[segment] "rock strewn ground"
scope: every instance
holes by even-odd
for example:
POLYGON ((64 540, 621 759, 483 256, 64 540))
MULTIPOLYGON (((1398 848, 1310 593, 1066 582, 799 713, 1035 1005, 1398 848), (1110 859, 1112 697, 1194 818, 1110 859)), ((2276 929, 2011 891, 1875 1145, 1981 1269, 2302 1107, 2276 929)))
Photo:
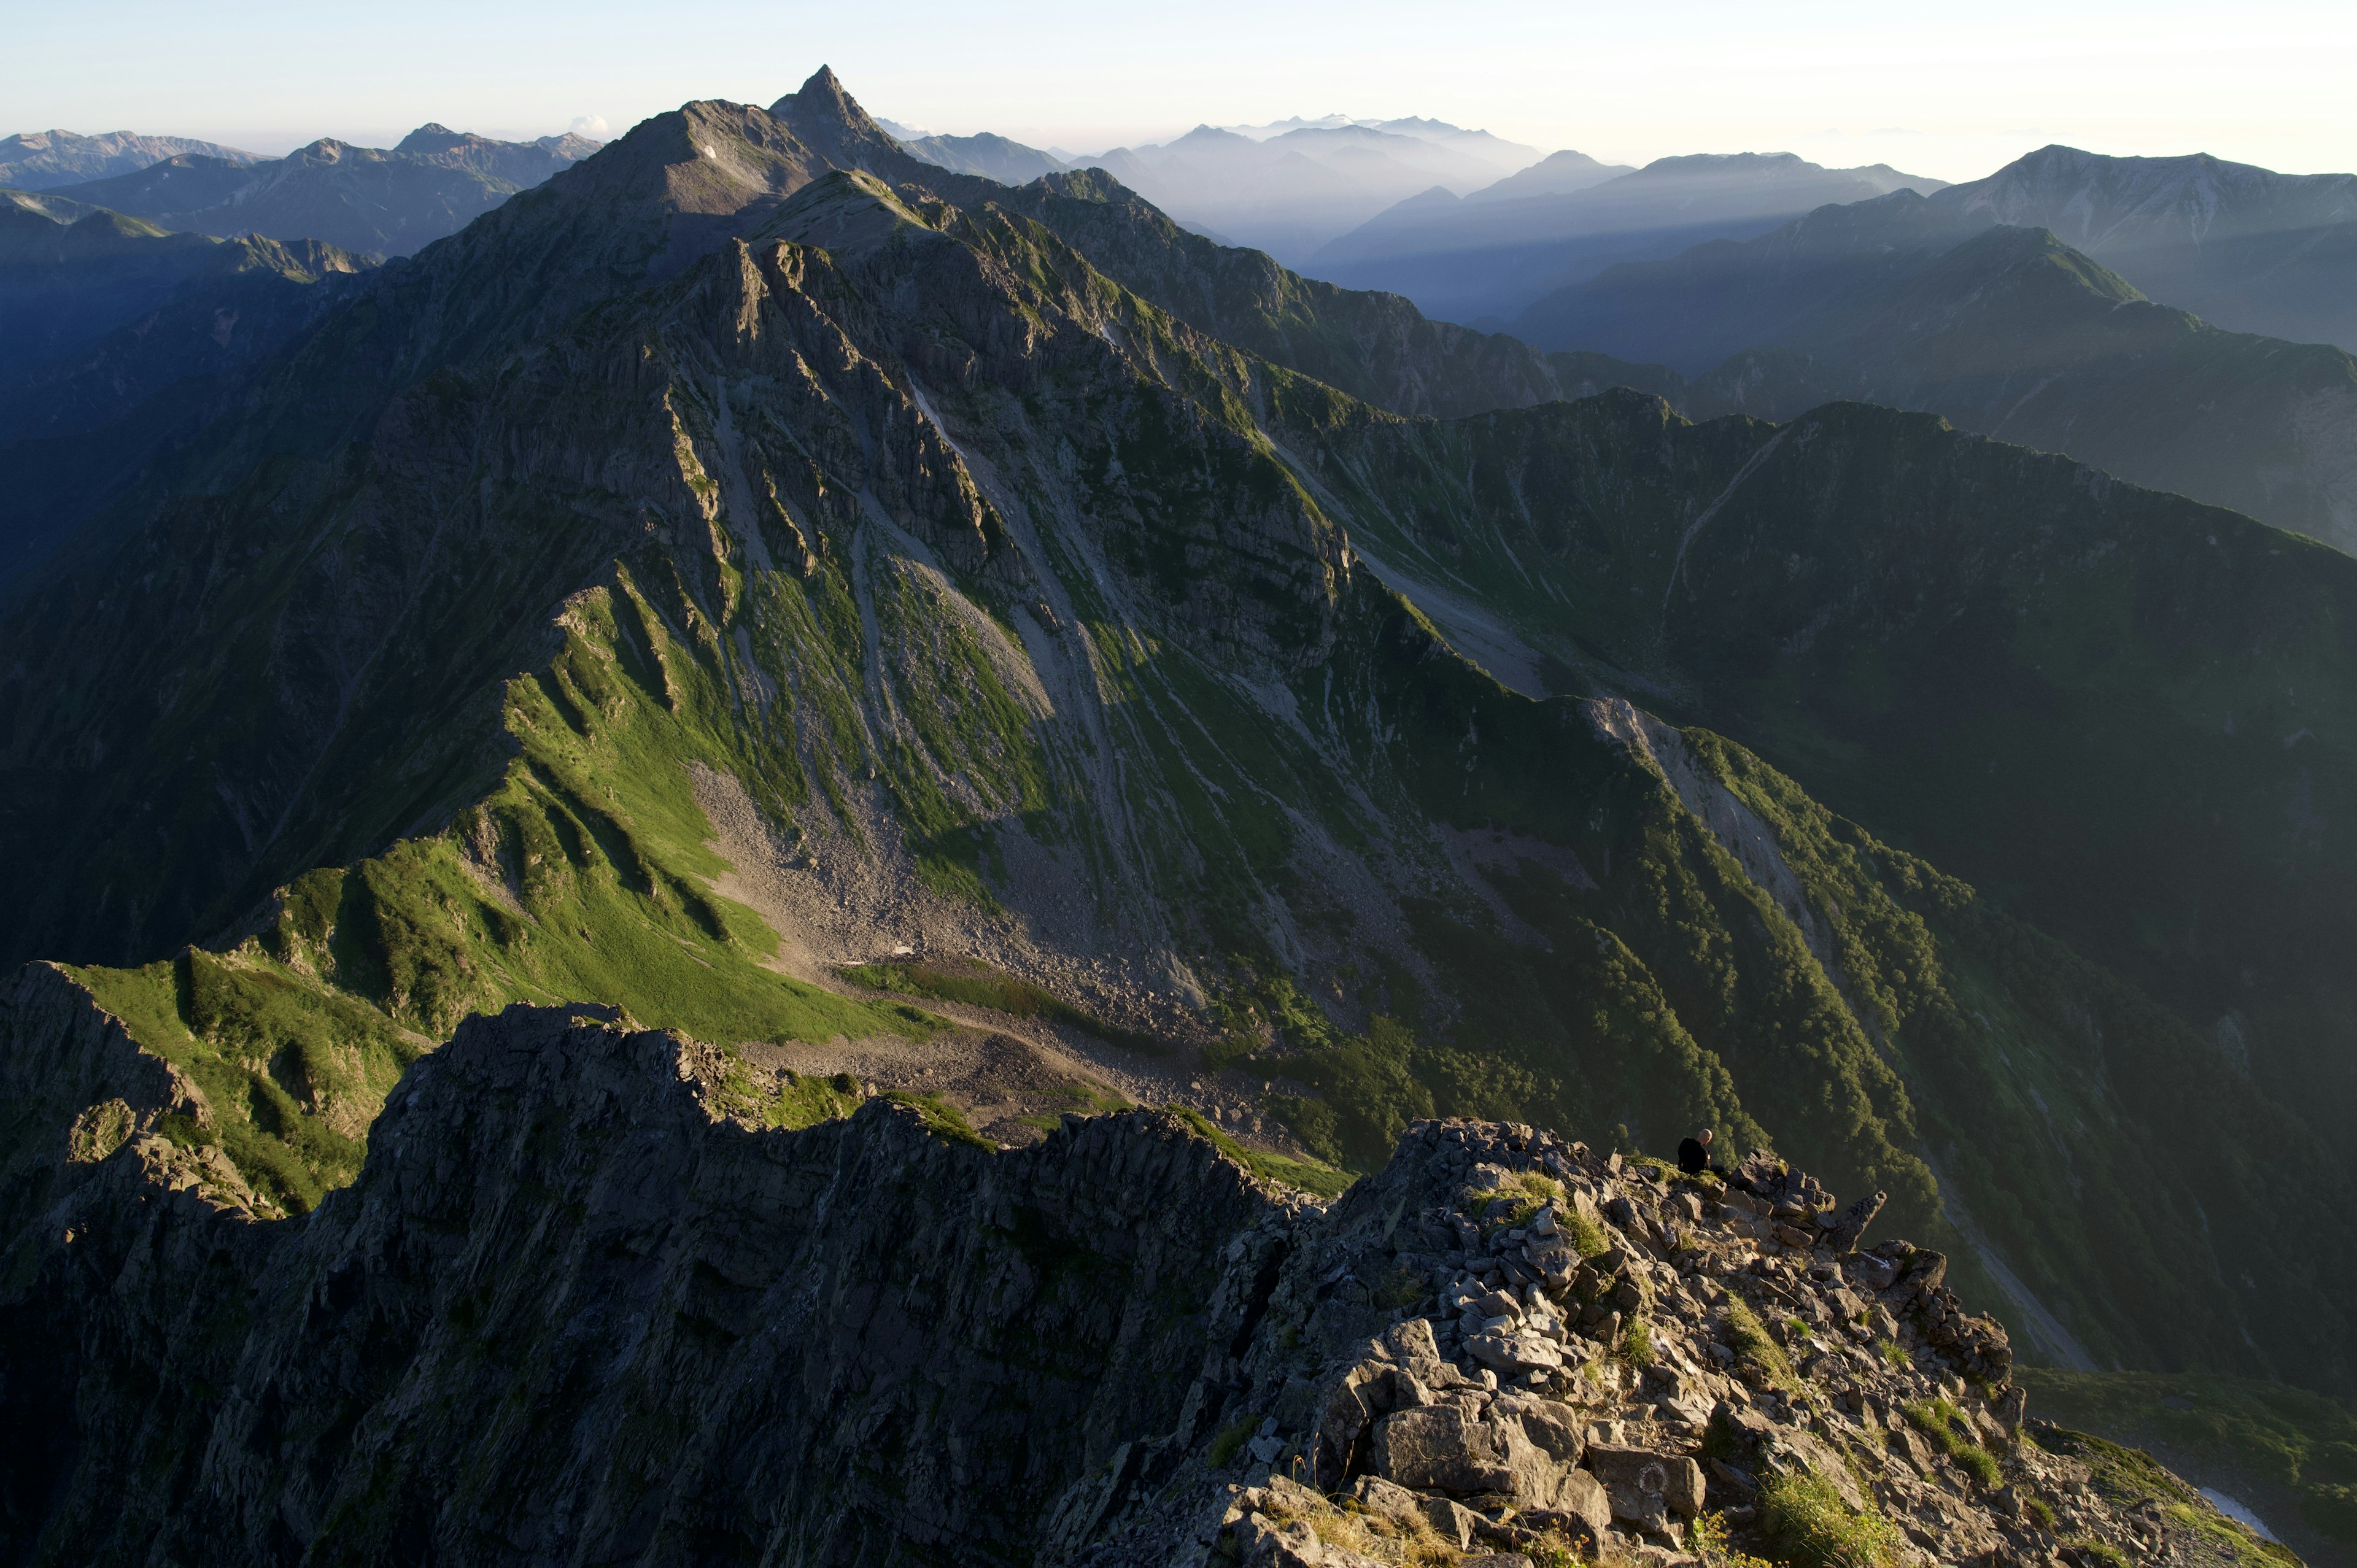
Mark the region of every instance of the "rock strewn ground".
MULTIPOLYGON (((2004 1330, 1955 1299, 1940 1253, 1865 1235, 1880 1195, 1844 1208, 1808 1177, 1757 1155, 1723 1182, 1593 1152, 1523 1127, 1439 1122, 1413 1128, 1385 1171, 1347 1194, 1297 1256, 1235 1403, 1256 1421, 1230 1466, 1245 1466, 1191 1521, 1197 1549, 1244 1568, 1586 1560, 1719 1568, 1753 1557, 1815 1565, 1971 1563, 1987 1568, 2292 1559, 2230 1521, 2144 1456, 2028 1421, 2004 1330)), ((1178 1546, 1185 1524, 1142 1503, 1132 1531, 1101 1544, 1090 1562, 1144 1562, 1178 1546)))

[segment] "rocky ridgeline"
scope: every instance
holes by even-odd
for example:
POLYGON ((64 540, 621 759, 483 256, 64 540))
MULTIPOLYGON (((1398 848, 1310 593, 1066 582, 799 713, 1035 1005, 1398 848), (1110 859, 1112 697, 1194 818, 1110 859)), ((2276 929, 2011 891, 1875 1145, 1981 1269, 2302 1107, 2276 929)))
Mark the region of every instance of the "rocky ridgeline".
POLYGON ((1882 1195, 1842 1208, 1811 1178, 1758 1154, 1722 1180, 1594 1153, 1527 1128, 1442 1122, 1412 1128, 1385 1174, 1350 1194, 1328 1219, 1333 1284, 1395 1305, 1389 1325, 1308 1382, 1300 1370, 1247 1446, 1256 1463, 1206 1539, 1215 1555, 1254 1568, 1356 1568, 1370 1563, 1545 1563, 1579 1558, 1700 1567, 1753 1558, 1805 1563, 2107 1564, 2144 1560, 2218 1561, 2266 1550, 2186 1488, 2095 1487, 2085 1440, 2048 1429, 2045 1444, 2028 1435, 2005 1331, 1947 1289, 1943 1255, 1895 1240, 1859 1249, 1882 1195))
POLYGON ((1032 1148, 993 1150, 936 1106, 871 1100, 848 1119, 784 1131, 728 1053, 592 1008, 518 1008, 467 1023, 389 1096, 359 1179, 303 1218, 263 1222, 190 1169, 170 1134, 187 1098, 101 1015, 55 1004, 42 1043, 0 1057, 9 1139, 0 1290, 0 1557, 13 1563, 867 1563, 1355 1565, 1587 1556, 1743 1568, 1742 1552, 1813 1565, 1975 1561, 2110 1568, 2233 1533, 2189 1493, 2164 1514, 2126 1510, 2086 1463, 2026 1442, 2002 1333, 1944 1292, 1940 1257, 1894 1242, 1848 1251, 1867 1215, 1759 1159, 1729 1188, 1689 1184, 1517 1127, 1429 1122, 1331 1207, 1260 1186, 1176 1117, 1155 1112, 1072 1119, 1032 1148))

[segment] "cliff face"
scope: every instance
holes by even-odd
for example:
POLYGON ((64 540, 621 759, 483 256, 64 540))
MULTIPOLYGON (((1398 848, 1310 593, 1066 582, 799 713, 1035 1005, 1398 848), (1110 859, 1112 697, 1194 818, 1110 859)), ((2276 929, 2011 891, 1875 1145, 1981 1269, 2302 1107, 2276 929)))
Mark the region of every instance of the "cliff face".
MULTIPOLYGON (((167 1137, 52 1151, 43 1200, 10 1238, 0 1329, 6 1553, 21 1563, 1171 1563, 1222 1555, 1255 1563, 1450 1563, 1485 1545, 1686 1557, 1830 1529, 1864 1532, 1901 1563, 2050 1561, 2061 1537, 2161 1551, 2170 1533, 2255 1550, 2194 1499, 2149 1528, 2083 1485, 2062 1434, 2023 1445, 2005 1334, 1943 1288, 1944 1259, 1898 1242, 1857 1251, 1880 1196, 1848 1208, 1767 1156, 1699 1186, 1512 1125, 1427 1122, 1329 1211, 1259 1187, 1173 1118, 1151 1112, 1073 1120, 1031 1150, 991 1151, 921 1105, 871 1101, 852 1118, 792 1133, 762 1126, 769 1090, 722 1053, 674 1034, 633 1031, 599 1008, 513 1009, 469 1023, 405 1077, 374 1126, 363 1174, 304 1219, 265 1222, 174 1182, 167 1137)), ((100 1026, 74 1036, 66 1067, 118 1055, 100 1026)))
POLYGON ((1292 1213, 1164 1117, 1091 1121, 1030 1152, 998 1155, 928 1133, 917 1114, 877 1100, 855 1119, 788 1133, 719 1114, 727 1059, 676 1036, 626 1031, 592 1009, 517 1010, 474 1022, 408 1078, 372 1132, 366 1174, 301 1221, 264 1224, 157 1182, 143 1142, 94 1166, 16 1238, 6 1326, 11 1547, 39 1561, 437 1562, 1028 1560, 1064 1490, 1133 1437, 1173 1429, 1204 1359, 1250 1329, 1222 1273, 1280 1250, 1292 1213))

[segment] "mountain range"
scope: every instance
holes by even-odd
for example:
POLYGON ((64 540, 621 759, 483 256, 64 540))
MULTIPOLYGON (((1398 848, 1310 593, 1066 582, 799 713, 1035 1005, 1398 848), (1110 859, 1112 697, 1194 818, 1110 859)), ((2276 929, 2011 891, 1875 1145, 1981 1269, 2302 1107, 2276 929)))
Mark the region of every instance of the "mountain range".
POLYGON ((199 156, 231 163, 253 164, 256 156, 206 141, 120 132, 91 136, 60 130, 17 134, 0 138, 0 188, 38 191, 135 172, 178 156, 199 156))
MULTIPOLYGON (((1927 195, 1943 185, 1879 166, 1831 170, 1787 154, 1693 155, 1659 159, 1635 171, 1598 165, 1580 155, 1558 153, 1549 161, 1480 192, 1421 192, 1321 245, 1305 264, 1314 274, 1349 286, 1400 292, 1430 315, 1469 323, 1512 317, 1555 288, 1591 275, 1616 263, 1673 255, 1709 239, 1749 239, 1823 205, 1858 201, 1903 188, 1927 195)), ((1550 339, 1545 346, 1607 349, 1604 344, 1550 339)))
POLYGON ((2105 156, 2050 145, 1984 178, 1928 195, 1897 194, 1837 211, 1813 211, 1760 244, 1698 246, 1674 258, 1633 262, 1538 299, 1516 318, 1512 330, 1540 346, 1586 349, 1700 371, 1739 349, 1776 341, 1778 332, 1855 287, 1874 288, 1995 225, 2046 230, 2150 296, 2230 330, 2357 349, 2357 316, 2350 303, 2357 262, 2357 175, 2285 176, 2203 156, 2165 159, 2105 156))
POLYGON ((1250 134, 1202 125, 1167 144, 1116 148, 1073 163, 1103 169, 1188 225, 1228 242, 1268 252, 1285 264, 1300 265, 1323 244, 1416 193, 1438 188, 1459 195, 1484 188, 1541 157, 1537 151, 1434 121, 1304 126, 1250 134))
MULTIPOLYGON (((2350 1261, 2317 1245, 2357 1198, 2344 1146, 2352 993, 2357 560, 2241 516, 1899 410, 1841 403, 1785 421, 1683 418, 1654 395, 1586 389, 1597 362, 1440 323, 1193 234, 1099 169, 1007 187, 914 159, 823 71, 768 109, 708 101, 658 117, 334 301, 210 403, 202 433, 137 469, 21 589, 0 625, 0 846, 22 889, 0 912, 0 1037, 14 1062, 104 1060, 150 1089, 62 1073, 9 1105, 1 1173, 34 1213, 53 1152, 172 1173, 186 1197, 267 1221, 339 1202, 414 1062, 469 1016, 517 1003, 593 1004, 713 1043, 713 1075, 793 1068, 814 1115, 836 1105, 831 1041, 865 1042, 862 1073, 921 1100, 934 1064, 1061 1050, 1274 1144, 1307 1181, 1375 1166, 1416 1117, 1476 1114, 1644 1149, 1706 1124, 1888 1203, 2051 1361, 2205 1368, 2352 1390, 2350 1261)), ((0 1290, 81 1290, 40 1230, 0 1290)))
POLYGON ((52 188, 55 195, 153 222, 163 228, 225 237, 251 233, 283 241, 312 240, 376 257, 401 256, 457 231, 475 217, 576 162, 598 145, 571 134, 527 143, 500 142, 429 124, 410 134, 393 149, 363 148, 324 137, 278 160, 186 151, 129 172, 52 188))
POLYGON ((2222 505, 2357 552, 2357 360, 2341 349, 2229 332, 2146 297, 2125 280, 2040 229, 1986 228, 1946 250, 1944 229, 1920 249, 1898 242, 1877 203, 1825 209, 1748 244, 1706 247, 1669 263, 1615 271, 1578 292, 1582 318, 1619 348, 1653 346, 1674 361, 1686 347, 1753 335, 1749 347, 1690 380, 1671 363, 1615 363, 1599 353, 1588 374, 1661 394, 1696 418, 1739 412, 1781 422, 1834 401, 1853 400, 1937 413, 1966 430, 2072 456, 2132 480, 2222 505), (1857 243, 1860 220, 1876 221, 1881 242, 1857 243))
POLYGON ((282 349, 373 265, 367 260, 312 241, 284 243, 252 235, 228 239, 167 231, 145 221, 48 195, 0 192, 0 595, 138 473, 147 459, 218 415, 214 399, 229 393, 234 372, 282 349))

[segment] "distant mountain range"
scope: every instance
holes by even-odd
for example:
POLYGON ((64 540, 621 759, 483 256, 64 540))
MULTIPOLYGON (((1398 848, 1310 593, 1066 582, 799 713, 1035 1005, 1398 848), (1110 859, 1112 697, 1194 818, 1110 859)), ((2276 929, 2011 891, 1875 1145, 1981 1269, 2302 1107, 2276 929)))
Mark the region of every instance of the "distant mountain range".
POLYGON ((1676 256, 1613 268, 1537 300, 1513 322, 1514 333, 1542 347, 1588 349, 1698 371, 1739 349, 1787 340, 1779 335, 1835 298, 1908 272, 1994 224, 2044 230, 2124 277, 2139 291, 2230 329, 2357 349, 2357 175, 2287 176, 2201 156, 2163 159, 2111 157, 2049 145, 1982 179, 1929 195, 1899 194, 1832 211, 1815 211, 1755 245, 1704 245, 1676 256))
POLYGON ((1534 167, 1475 193, 1424 189, 1319 247, 1306 266, 1311 274, 1348 286, 1403 293, 1428 315, 1469 323, 1509 317, 1548 292, 1620 262, 1674 255, 1703 240, 1751 238, 1824 204, 1855 202, 1902 189, 1929 194, 1943 184, 1880 166, 1831 170, 1788 154, 1697 155, 1663 158, 1633 171, 1562 152, 1534 167))
POLYGON ((1103 169, 1188 226, 1236 244, 1262 249, 1288 265, 1300 265, 1327 242, 1411 197, 1437 188, 1462 197, 1542 159, 1540 151, 1432 120, 1236 130, 1203 125, 1168 144, 1118 148, 1074 162, 1103 169))
POLYGON ((924 162, 956 172, 979 176, 1016 186, 1066 168, 1069 165, 1056 156, 989 132, 967 136, 920 133, 887 127, 906 150, 924 162))
MULTIPOLYGON (((1844 399, 1939 413, 1963 430, 2071 456, 2131 480, 2233 509, 2357 553, 2357 358, 2340 349, 2222 330, 2187 312, 2150 301, 2124 279, 2040 228, 1987 228, 1943 252, 1901 263, 1888 252, 1851 267, 1824 267, 1813 274, 1822 305, 1689 382, 1667 365, 1591 366, 1589 375, 1662 394, 1697 419, 1739 412, 1780 423, 1844 399)), ((1797 250, 1782 233, 1737 249, 1797 250)), ((1812 216, 1811 229, 1837 228, 1845 209, 1812 216)), ((1652 318, 1670 319, 1669 304, 1655 298, 1652 318)))
POLYGON ((81 518, 106 502, 145 457, 167 447, 220 413, 214 398, 234 372, 283 348, 325 308, 346 298, 371 263, 329 244, 168 232, 141 220, 48 195, 0 191, 0 583, 42 557, 81 518))
POLYGON ((177 230, 221 236, 255 232, 277 240, 315 239, 351 252, 389 257, 410 253, 568 166, 600 145, 571 134, 522 144, 499 141, 428 124, 391 150, 359 147, 324 137, 279 160, 183 151, 127 173, 55 188, 58 195, 177 230))
POLYGON ((251 164, 259 161, 253 154, 201 140, 118 132, 91 136, 61 130, 13 134, 0 139, 0 188, 36 192, 136 171, 177 156, 198 155, 232 163, 251 164))

